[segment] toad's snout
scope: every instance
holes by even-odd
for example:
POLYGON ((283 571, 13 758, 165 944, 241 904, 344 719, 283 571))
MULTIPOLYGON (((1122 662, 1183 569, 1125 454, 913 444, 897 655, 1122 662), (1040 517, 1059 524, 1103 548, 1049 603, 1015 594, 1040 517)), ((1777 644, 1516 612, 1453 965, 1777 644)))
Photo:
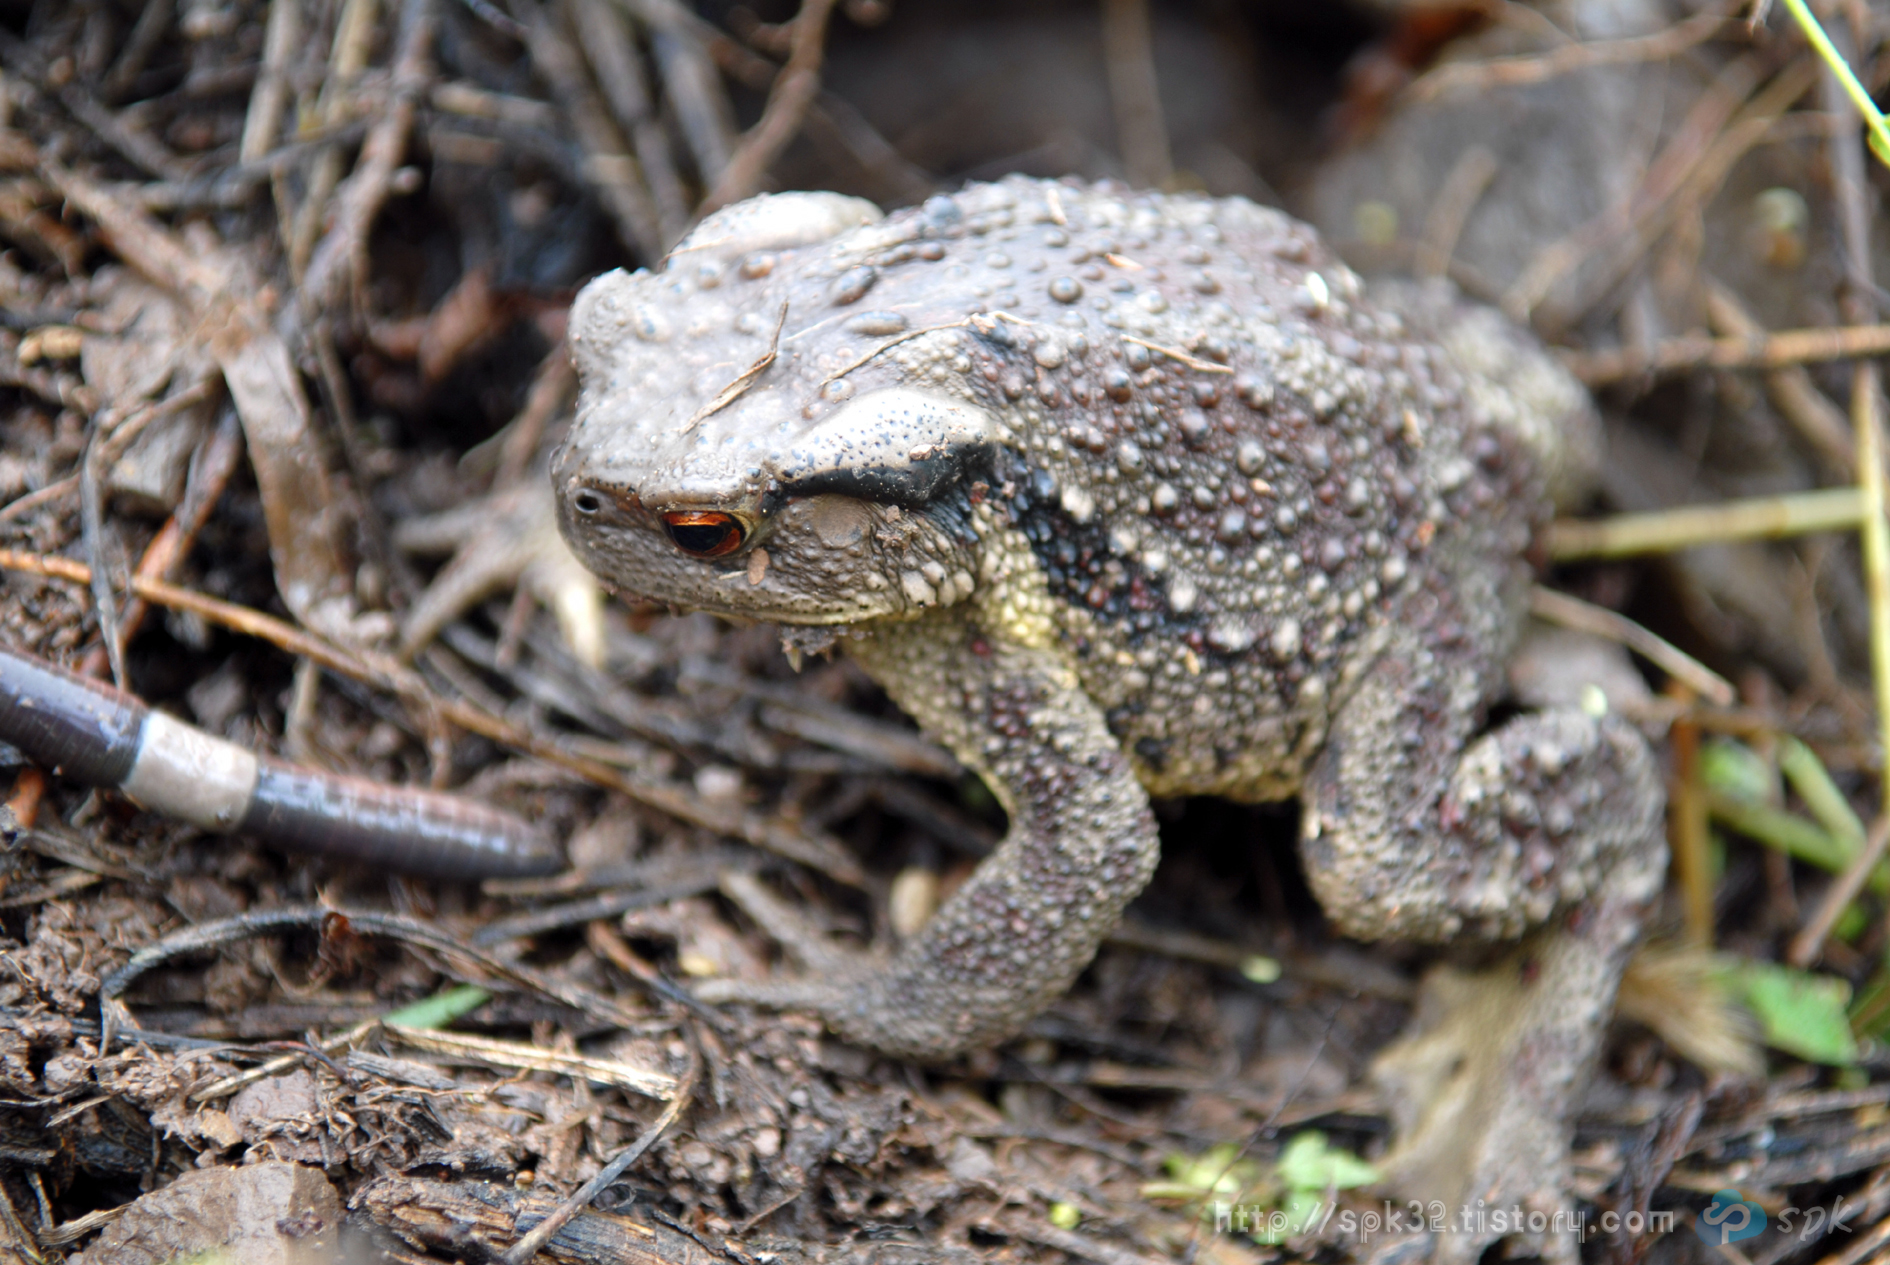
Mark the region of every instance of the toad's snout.
POLYGON ((626 533, 647 533, 662 537, 667 547, 686 557, 708 560, 722 558, 736 552, 755 537, 760 517, 753 507, 720 497, 680 497, 645 498, 623 484, 579 473, 562 480, 561 496, 567 533, 582 538, 621 537, 626 533))

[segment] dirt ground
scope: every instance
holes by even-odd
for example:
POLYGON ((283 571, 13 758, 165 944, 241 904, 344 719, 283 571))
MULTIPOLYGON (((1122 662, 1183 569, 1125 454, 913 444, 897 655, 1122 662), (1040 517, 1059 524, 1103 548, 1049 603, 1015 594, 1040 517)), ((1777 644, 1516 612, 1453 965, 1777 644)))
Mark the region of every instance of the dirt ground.
MULTIPOLYGON (((1162 803, 1163 866, 1078 987, 1008 1046, 937 1068, 872 1057, 797 1017, 696 1005, 688 981, 793 967, 742 906, 757 881, 831 931, 885 946, 1002 837, 997 804, 844 659, 791 666, 772 629, 583 600, 582 585, 544 559, 524 497, 571 405, 563 314, 578 286, 604 268, 652 264, 706 211, 768 189, 834 189, 894 207, 1011 171, 1252 198, 1312 220, 1360 271, 1438 274, 1533 326, 1597 392, 1611 435, 1603 486, 1584 518, 1779 497, 1751 514, 1822 513, 1819 532, 1763 541, 1744 518, 1688 528, 1687 548, 1616 547, 1572 527, 1551 540, 1543 581, 1586 602, 1571 616, 1647 652, 1615 701, 1657 744, 1674 786, 1675 874, 1650 934, 1666 956, 1618 1021, 1576 1123, 1584 1259, 1839 1265, 1890 1258, 1890 873, 1879 882, 1884 752, 1872 669, 1873 586, 1850 495, 1875 407, 1883 245, 1885 171, 1787 13, 1690 0, 808 1, 556 0, 37 0, 0 11, 0 637, 252 749, 389 784, 449 789, 520 813, 563 842, 574 870, 550 879, 427 882, 203 832, 0 754, 0 1262, 520 1261, 520 1236, 555 1217, 541 1261, 789 1261, 1420 1261, 1431 1244, 1337 1172, 1382 1153, 1390 1126, 1369 1063, 1406 1022, 1431 950, 1347 942, 1326 928, 1298 870, 1294 809, 1162 803), (1745 1073, 1685 1045, 1688 1029, 1743 1001, 1767 1050, 1745 1073), (1766 1209, 1764 1234, 1714 1247, 1692 1232, 1728 1188, 1766 1209), (1311 1199, 1345 1214, 1255 1228, 1215 1224, 1216 1202, 1285 1214, 1311 1199)), ((1817 9, 1867 86, 1890 82, 1890 7, 1850 0, 1817 9)))

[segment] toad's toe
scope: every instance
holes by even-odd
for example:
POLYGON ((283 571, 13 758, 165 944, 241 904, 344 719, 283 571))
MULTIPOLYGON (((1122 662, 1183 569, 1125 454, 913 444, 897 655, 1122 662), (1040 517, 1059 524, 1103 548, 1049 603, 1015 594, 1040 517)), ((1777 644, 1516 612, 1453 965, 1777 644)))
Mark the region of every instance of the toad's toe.
POLYGON ((601 667, 604 654, 601 587, 571 553, 558 532, 551 489, 541 474, 449 512, 404 522, 394 538, 397 546, 410 553, 452 553, 452 558, 408 612, 401 627, 400 644, 403 655, 410 657, 434 638, 447 625, 483 599, 518 584, 552 610, 567 644, 581 662, 601 667))

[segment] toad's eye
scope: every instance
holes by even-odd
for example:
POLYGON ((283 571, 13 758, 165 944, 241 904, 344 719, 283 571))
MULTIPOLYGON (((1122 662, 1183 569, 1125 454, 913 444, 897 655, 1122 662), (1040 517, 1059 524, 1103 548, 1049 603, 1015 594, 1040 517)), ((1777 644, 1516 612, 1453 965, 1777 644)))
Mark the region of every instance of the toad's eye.
POLYGON ((720 557, 732 552, 741 545, 746 535, 741 522, 731 514, 717 511, 676 511, 662 514, 668 535, 674 544, 685 553, 704 558, 720 557))

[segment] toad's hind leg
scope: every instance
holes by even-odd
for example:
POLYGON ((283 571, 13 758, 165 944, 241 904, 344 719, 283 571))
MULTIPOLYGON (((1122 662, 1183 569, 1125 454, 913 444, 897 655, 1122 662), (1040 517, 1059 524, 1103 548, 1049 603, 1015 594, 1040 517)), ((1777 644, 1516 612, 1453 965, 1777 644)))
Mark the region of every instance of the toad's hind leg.
POLYGON ((1521 941, 1497 965, 1475 973, 1435 972, 1410 1030, 1380 1057, 1375 1072, 1390 1098, 1398 1136, 1383 1165, 1389 1182, 1404 1197, 1443 1204, 1448 1228, 1436 1247, 1443 1265, 1473 1261, 1487 1244, 1516 1233, 1553 1259, 1573 1260, 1578 1240, 1566 1230, 1575 1209, 1567 1196, 1569 1112, 1590 1070, 1645 909, 1658 890, 1665 864, 1661 790, 1654 764, 1638 733, 1619 720, 1563 711, 1519 715, 1466 743, 1476 709, 1462 705, 1483 670, 1427 646, 1415 632, 1400 632, 1339 713, 1307 788, 1303 848, 1310 885, 1346 933, 1368 939, 1521 941))

